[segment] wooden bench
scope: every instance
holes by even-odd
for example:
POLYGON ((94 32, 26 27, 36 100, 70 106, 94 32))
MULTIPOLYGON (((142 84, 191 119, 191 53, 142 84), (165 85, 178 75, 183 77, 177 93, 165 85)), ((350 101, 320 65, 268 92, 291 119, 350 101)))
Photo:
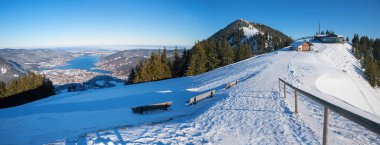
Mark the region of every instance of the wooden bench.
POLYGON ((135 113, 144 114, 142 113, 146 111, 159 110, 157 109, 163 110, 167 110, 169 106, 170 107, 173 103, 171 102, 162 102, 164 103, 151 104, 153 105, 140 106, 132 108, 131 108, 134 114, 135 113))
POLYGON ((213 96, 214 93, 215 95, 216 91, 214 90, 207 92, 191 98, 187 101, 187 104, 192 105, 197 103, 197 102, 202 100, 213 96))
POLYGON ((236 79, 235 81, 228 83, 224 89, 228 89, 237 84, 238 82, 236 79))

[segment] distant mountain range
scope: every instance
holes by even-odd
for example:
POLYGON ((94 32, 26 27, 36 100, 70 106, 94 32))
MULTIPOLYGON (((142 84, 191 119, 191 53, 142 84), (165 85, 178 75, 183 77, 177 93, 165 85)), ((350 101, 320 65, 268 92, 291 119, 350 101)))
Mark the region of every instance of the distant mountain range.
POLYGON ((51 60, 52 58, 65 57, 69 55, 70 53, 66 51, 62 51, 45 49, 0 49, 0 57, 17 63, 24 68, 28 70, 37 70, 38 68, 38 63, 41 62, 45 62, 51 60))
MULTIPOLYGON (((236 57, 239 55, 236 53, 246 53, 244 59, 253 55, 254 54, 260 54, 272 51, 289 45, 293 41, 290 37, 277 30, 265 25, 257 23, 250 22, 242 19, 238 19, 227 26, 201 42, 205 42, 202 46, 205 50, 208 58, 213 57, 209 56, 211 49, 215 49, 218 53, 219 57, 223 57, 224 53, 222 49, 218 43, 221 43, 227 40, 232 49, 233 47, 236 57), (251 51, 239 51, 243 45, 248 47, 251 51), (214 48, 208 48, 210 47, 216 47, 214 48)), ((120 76, 127 77, 131 69, 135 67, 138 62, 139 61, 149 57, 153 52, 158 52, 158 49, 135 49, 133 50, 127 50, 121 51, 111 55, 104 57, 98 65, 98 68, 110 71, 115 75, 120 76)), ((169 57, 173 54, 173 50, 169 50, 168 55, 169 57)), ((235 61, 240 61, 241 59, 234 58, 235 61)), ((182 54, 182 51, 179 52, 182 54)))
MULTIPOLYGON (((100 63, 97 64, 98 68, 113 72, 114 75, 121 76, 126 76, 129 74, 130 70, 136 66, 139 61, 144 59, 149 58, 152 53, 157 53, 163 50, 155 49, 135 49, 131 50, 124 50, 102 58, 100 63)), ((171 57, 173 54, 173 50, 167 50, 168 54, 168 57, 171 57)), ((179 50, 180 53, 182 53, 182 50, 179 50)))
POLYGON ((15 78, 17 78, 26 74, 27 72, 26 70, 21 67, 18 63, 5 59, 1 57, 0 58, 0 81, 7 82, 15 78))
MULTIPOLYGON (((55 58, 63 58, 72 57, 72 54, 78 51, 83 52, 97 50, 102 50, 114 53, 107 56, 102 56, 100 61, 97 65, 98 68, 112 72, 116 76, 120 76, 120 78, 127 77, 131 69, 135 67, 139 61, 150 57, 151 53, 158 52, 164 47, 157 45, 158 46, 150 45, 105 45, 103 46, 94 46, 93 48, 87 47, 69 48, 33 49, 0 49, 0 55, 3 67, 4 73, 7 69, 7 75, 1 76, 8 80, 14 76, 22 75, 27 70, 38 70, 39 63, 43 62, 47 62, 55 58), (140 48, 140 47, 145 49, 131 49, 134 48, 140 48), (119 51, 126 48, 127 50, 119 51)), ((279 31, 265 25, 251 22, 242 19, 238 19, 203 41, 217 42, 228 41, 231 47, 236 50, 243 45, 248 45, 254 54, 259 54, 275 50, 287 46, 293 39, 279 31)), ((168 46, 168 57, 172 57, 174 46, 168 46)), ((181 55, 184 47, 178 47, 181 55)), ((247 51, 243 51, 241 52, 237 51, 234 53, 247 53, 247 51)), ((219 51, 218 45, 214 45, 215 49, 219 51)))

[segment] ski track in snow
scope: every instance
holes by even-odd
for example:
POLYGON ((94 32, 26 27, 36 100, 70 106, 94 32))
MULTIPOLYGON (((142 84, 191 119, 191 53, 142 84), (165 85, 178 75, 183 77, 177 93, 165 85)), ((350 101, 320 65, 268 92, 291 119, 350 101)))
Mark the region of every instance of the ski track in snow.
MULTIPOLYGON (((66 144, 321 144, 322 139, 323 107, 307 98, 299 96, 298 106, 299 114, 294 114, 294 105, 293 90, 287 89, 287 97, 283 99, 283 92, 279 92, 278 78, 282 78, 295 86, 302 86, 316 92, 315 81, 319 76, 332 72, 341 73, 342 68, 348 71, 346 75, 355 80, 360 91, 367 90, 363 97, 379 94, 378 90, 371 90, 355 69, 355 62, 350 59, 352 55, 346 52, 350 46, 338 44, 325 45, 316 43, 316 52, 295 52, 284 49, 274 52, 258 56, 199 75, 195 76, 141 84, 77 93, 59 95, 12 109, 0 110, 0 140, 6 144, 39 144, 43 143, 66 144), (157 111, 141 115, 129 112, 131 107, 163 101, 174 101, 173 105, 167 112, 157 111), (190 97, 212 89, 216 89, 215 97, 207 99, 192 106, 186 106, 184 102, 190 97), (225 84, 235 80, 239 80, 238 84, 229 89, 225 90, 225 84), (68 123, 62 128, 53 129, 54 123, 61 124, 62 119, 68 123), (62 108, 66 104, 74 107, 74 109, 62 108), (331 56, 332 53, 343 53, 335 56, 331 56), (40 111, 43 109, 49 109, 49 111, 40 111), (70 123, 77 123, 77 125, 70 125, 70 123), (29 120, 27 124, 22 123, 29 120)), ((329 144, 380 144, 380 137, 373 133, 339 115, 332 113, 329 125, 329 144)), ((376 114, 377 109, 372 109, 376 114)))

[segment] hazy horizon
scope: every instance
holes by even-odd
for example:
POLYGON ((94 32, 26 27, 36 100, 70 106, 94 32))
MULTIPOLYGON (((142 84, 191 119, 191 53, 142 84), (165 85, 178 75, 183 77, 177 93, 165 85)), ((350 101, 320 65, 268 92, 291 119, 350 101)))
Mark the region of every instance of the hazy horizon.
POLYGON ((121 45, 75 45, 69 46, 71 45, 65 46, 43 46, 37 47, 39 46, 33 47, 4 47, 0 48, 1 49, 101 49, 120 50, 124 50, 143 49, 163 49, 164 47, 169 50, 173 50, 176 46, 178 50, 179 49, 188 49, 192 47, 193 46, 175 45, 125 45, 119 44, 121 45))

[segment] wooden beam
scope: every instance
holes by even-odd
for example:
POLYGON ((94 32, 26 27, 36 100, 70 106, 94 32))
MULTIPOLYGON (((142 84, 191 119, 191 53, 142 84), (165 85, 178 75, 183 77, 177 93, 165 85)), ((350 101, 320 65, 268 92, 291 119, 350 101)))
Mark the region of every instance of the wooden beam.
POLYGON ((150 105, 140 106, 132 108, 131 108, 134 113, 144 114, 143 113, 143 112, 148 111, 161 109, 162 110, 167 110, 169 106, 170 107, 173 103, 174 102, 165 102, 161 103, 153 104, 150 105))
POLYGON ((294 90, 295 98, 295 111, 293 111, 297 114, 298 113, 298 109, 297 98, 297 92, 298 91, 294 90))
POLYGON ((207 92, 191 98, 187 101, 187 104, 192 105, 197 103, 197 102, 202 100, 213 96, 216 92, 217 91, 214 90, 207 92))
POLYGON ((236 80, 234 81, 233 81, 227 84, 225 88, 223 89, 228 89, 237 84, 239 82, 236 80))
POLYGON ((286 98, 286 84, 284 82, 284 98, 286 98))
POLYGON ((281 81, 279 81, 279 95, 281 98, 281 81))
POLYGON ((322 143, 323 145, 327 145, 328 139, 328 124, 330 113, 328 112, 330 112, 328 108, 326 107, 324 107, 324 115, 323 130, 323 139, 322 143))

